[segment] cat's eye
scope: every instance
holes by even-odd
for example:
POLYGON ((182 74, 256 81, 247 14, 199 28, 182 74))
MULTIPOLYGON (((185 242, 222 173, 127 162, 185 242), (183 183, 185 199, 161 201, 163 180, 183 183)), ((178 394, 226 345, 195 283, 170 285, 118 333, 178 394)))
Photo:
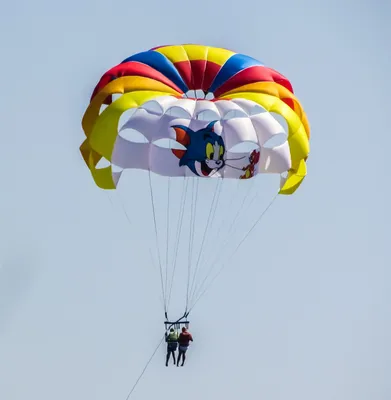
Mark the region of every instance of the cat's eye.
POLYGON ((224 152, 224 147, 222 146, 220 146, 220 148, 219 152, 220 158, 223 156, 224 152))
POLYGON ((208 159, 212 159, 214 154, 212 153, 214 153, 214 149, 212 144, 211 143, 207 143, 206 148, 206 156, 208 159))

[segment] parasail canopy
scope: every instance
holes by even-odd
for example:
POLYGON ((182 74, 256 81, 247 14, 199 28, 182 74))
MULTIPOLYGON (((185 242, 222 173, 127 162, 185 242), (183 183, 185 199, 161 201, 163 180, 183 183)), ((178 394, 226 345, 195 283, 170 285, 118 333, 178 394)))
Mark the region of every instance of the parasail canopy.
MULTIPOLYGON (((185 315, 194 306, 208 285, 208 280, 218 264, 223 264, 221 254, 230 260, 230 249, 237 249, 259 221, 269 206, 262 210, 257 196, 251 200, 246 182, 258 176, 275 175, 279 178, 278 194, 292 195, 301 184, 307 173, 306 162, 309 152, 310 129, 306 115, 287 78, 254 58, 225 49, 193 44, 161 46, 130 56, 103 74, 93 91, 82 121, 85 139, 79 148, 97 186, 103 189, 116 189, 125 170, 140 171, 149 173, 149 180, 153 231, 146 236, 156 238, 155 250, 159 265, 164 308, 166 316, 176 270, 179 248, 184 254, 185 276, 180 286, 186 288, 185 315), (230 194, 224 197, 230 201, 225 207, 221 205, 222 182, 237 182, 230 194), (167 185, 153 187, 150 173, 166 179, 167 185), (251 227, 241 227, 238 223, 246 219, 241 215, 249 210, 251 227), (173 194, 174 184, 182 178, 182 194, 173 194), (164 204, 160 227, 156 211, 157 205, 164 204), (196 226, 201 227, 198 249, 196 243, 196 226), (103 158, 111 164, 101 169, 98 165, 103 158), (214 195, 207 182, 216 182, 214 195), (276 118, 276 114, 286 122, 287 130, 276 118), (242 197, 235 208, 235 197, 242 197), (173 198, 178 202, 171 208, 173 198), (217 223, 219 211, 221 221, 217 223)), ((133 201, 140 187, 131 187, 133 201)), ((141 217, 138 227, 145 227, 145 218, 141 217)), ((132 216, 137 219, 142 212, 135 211, 132 216)), ((263 192, 257 189, 256 196, 263 192)))

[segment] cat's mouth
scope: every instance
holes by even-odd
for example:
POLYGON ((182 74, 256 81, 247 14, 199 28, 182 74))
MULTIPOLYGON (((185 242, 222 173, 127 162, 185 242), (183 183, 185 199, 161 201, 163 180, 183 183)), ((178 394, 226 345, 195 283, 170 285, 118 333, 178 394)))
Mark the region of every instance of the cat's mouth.
POLYGON ((201 171, 204 176, 209 176, 214 170, 209 167, 206 163, 207 162, 204 161, 200 162, 201 167, 201 171))
POLYGON ((200 161, 196 161, 195 163, 195 167, 196 173, 200 176, 208 177, 213 176, 219 176, 217 173, 220 169, 224 167, 224 161, 222 160, 217 160, 217 161, 206 159, 207 160, 200 161))

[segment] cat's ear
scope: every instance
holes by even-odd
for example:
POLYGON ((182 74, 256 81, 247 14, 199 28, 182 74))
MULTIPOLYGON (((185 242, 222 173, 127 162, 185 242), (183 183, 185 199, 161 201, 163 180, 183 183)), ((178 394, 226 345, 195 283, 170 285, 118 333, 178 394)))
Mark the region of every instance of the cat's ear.
POLYGON ((214 131, 214 126, 217 121, 218 120, 216 120, 211 122, 207 125, 206 129, 211 130, 213 133, 214 131))
POLYGON ((186 147, 189 145, 190 141, 189 132, 192 132, 190 128, 180 125, 176 125, 178 126, 172 126, 176 133, 176 141, 182 145, 186 147))
MULTIPOLYGON (((180 125, 176 126, 172 126, 176 133, 176 141, 187 148, 190 143, 190 138, 188 132, 192 132, 190 128, 180 125)), ((171 150, 174 155, 181 160, 184 156, 186 152, 185 150, 175 149, 171 150)))

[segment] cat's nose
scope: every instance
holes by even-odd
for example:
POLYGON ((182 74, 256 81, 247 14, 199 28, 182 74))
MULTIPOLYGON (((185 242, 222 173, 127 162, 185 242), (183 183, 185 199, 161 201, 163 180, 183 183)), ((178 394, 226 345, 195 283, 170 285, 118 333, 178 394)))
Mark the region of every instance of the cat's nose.
POLYGON ((217 160, 216 163, 217 165, 221 165, 222 163, 222 161, 221 160, 217 160))

